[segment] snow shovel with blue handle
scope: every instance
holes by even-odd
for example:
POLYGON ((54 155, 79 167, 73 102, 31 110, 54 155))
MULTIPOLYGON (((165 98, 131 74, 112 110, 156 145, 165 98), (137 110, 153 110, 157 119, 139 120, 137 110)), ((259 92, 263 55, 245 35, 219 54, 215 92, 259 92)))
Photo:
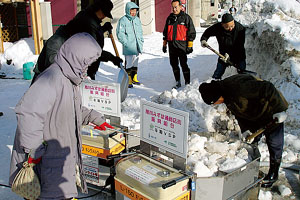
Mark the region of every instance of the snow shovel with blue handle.
MULTIPOLYGON (((122 102, 126 99, 128 91, 128 83, 129 81, 127 72, 126 72, 122 63, 121 61, 120 66, 120 70, 118 76, 117 82, 120 84, 120 88, 121 102, 122 102)), ((118 52, 114 38, 111 32, 110 31, 109 36, 111 39, 113 46, 115 52, 117 57, 120 57, 118 52)))

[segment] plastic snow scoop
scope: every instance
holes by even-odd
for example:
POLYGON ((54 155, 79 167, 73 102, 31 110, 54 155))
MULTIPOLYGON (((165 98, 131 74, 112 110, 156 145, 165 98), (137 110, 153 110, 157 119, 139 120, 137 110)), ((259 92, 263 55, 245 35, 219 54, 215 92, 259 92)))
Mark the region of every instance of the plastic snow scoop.
MULTIPOLYGON (((122 63, 120 63, 120 70, 119 72, 117 81, 120 85, 121 102, 122 102, 126 99, 128 91, 128 83, 129 81, 127 72, 126 72, 122 63)), ((109 36, 111 39, 113 46, 115 52, 117 57, 120 57, 117 48, 114 38, 111 32, 109 32, 109 36)))
MULTIPOLYGON (((257 73, 255 72, 244 69, 245 70, 240 69, 232 62, 228 59, 227 62, 230 66, 232 66, 236 68, 242 73, 246 73, 254 75, 257 75, 257 73)), ((212 51, 220 57, 224 59, 225 59, 225 56, 221 54, 217 51, 207 44, 206 47, 212 51)))
POLYGON ((270 122, 264 127, 257 130, 257 131, 246 137, 246 141, 248 144, 252 143, 255 138, 256 137, 264 132, 264 131, 269 130, 275 127, 277 120, 278 119, 274 119, 274 120, 270 122))

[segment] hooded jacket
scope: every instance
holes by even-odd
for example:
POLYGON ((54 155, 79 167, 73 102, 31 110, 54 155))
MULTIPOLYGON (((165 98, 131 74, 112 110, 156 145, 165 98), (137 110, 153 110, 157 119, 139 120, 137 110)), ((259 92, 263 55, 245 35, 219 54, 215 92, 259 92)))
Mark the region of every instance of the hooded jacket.
MULTIPOLYGON (((216 36, 219 46, 219 48, 220 54, 225 55, 225 53, 229 54, 230 59, 234 64, 238 64, 242 61, 246 59, 246 55, 244 46, 245 40, 245 29, 239 22, 235 21, 234 20, 235 25, 234 29, 231 31, 227 31, 222 27, 222 23, 220 22, 211 26, 205 30, 202 36, 201 37, 200 41, 204 40, 206 41, 212 36, 216 36)), ((223 62, 220 59, 219 57, 219 62, 223 62)))
POLYGON ((125 16, 121 17, 118 23, 116 31, 117 37, 120 42, 123 46, 123 55, 137 55, 143 51, 143 43, 144 43, 142 27, 140 19, 136 16, 134 16, 134 17, 130 15, 130 9, 137 9, 138 11, 139 7, 136 4, 132 2, 128 2, 126 5, 125 12, 125 16))
POLYGON ((170 51, 175 48, 176 49, 180 49, 184 51, 182 52, 186 52, 187 47, 189 41, 193 41, 196 37, 196 33, 194 25, 192 20, 190 16, 182 11, 177 15, 173 13, 170 14, 166 20, 166 23, 163 32, 163 40, 167 40, 169 47, 170 51))
POLYGON ((271 82, 258 79, 248 74, 239 74, 227 78, 218 82, 220 85, 221 94, 224 98, 225 103, 227 107, 235 116, 238 121, 242 131, 250 130, 251 131, 255 131, 264 126, 273 120, 273 114, 278 113, 284 111, 288 109, 288 104, 286 100, 283 96, 280 91, 277 90, 271 82))
POLYGON ((82 143, 80 133, 82 124, 87 124, 91 122, 98 125, 104 123, 103 116, 95 110, 91 110, 82 106, 80 90, 79 86, 82 81, 88 66, 100 56, 102 50, 93 37, 87 33, 78 33, 73 36, 64 43, 56 56, 53 64, 38 76, 36 80, 27 91, 17 105, 15 109, 17 120, 17 127, 11 159, 10 175, 9 183, 12 184, 14 178, 29 154, 32 158, 36 159, 42 157, 41 162, 37 164, 35 170, 41 182, 41 193, 39 199, 63 199, 77 196, 75 169, 75 165, 78 164, 82 183, 83 192, 87 192, 86 183, 83 176, 81 150, 82 143))

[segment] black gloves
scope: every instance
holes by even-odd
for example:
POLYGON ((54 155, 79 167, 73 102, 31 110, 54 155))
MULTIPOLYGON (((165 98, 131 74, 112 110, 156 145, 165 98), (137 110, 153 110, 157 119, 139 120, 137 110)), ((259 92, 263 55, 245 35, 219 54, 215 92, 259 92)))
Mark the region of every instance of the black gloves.
POLYGON ((167 46, 163 46, 162 49, 163 53, 166 53, 167 51, 167 46))
POLYGON ((192 53, 193 51, 193 47, 187 47, 186 52, 188 54, 192 53))
POLYGON ((187 54, 189 54, 193 52, 193 41, 188 41, 186 51, 187 54))
POLYGON ((120 57, 115 56, 111 58, 111 61, 114 65, 119 67, 120 69, 120 64, 124 62, 123 61, 120 57))
POLYGON ((107 32, 111 33, 113 28, 110 22, 106 22, 102 27, 103 32, 109 31, 107 32))

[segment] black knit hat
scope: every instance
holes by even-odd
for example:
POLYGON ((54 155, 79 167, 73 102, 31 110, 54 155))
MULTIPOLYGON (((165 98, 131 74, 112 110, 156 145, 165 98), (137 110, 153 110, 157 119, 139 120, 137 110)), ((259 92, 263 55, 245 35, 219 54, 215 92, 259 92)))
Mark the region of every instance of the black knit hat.
POLYGON ((101 9, 101 10, 105 16, 112 19, 113 18, 111 14, 111 10, 113 9, 113 2, 112 4, 111 0, 94 0, 94 3, 93 4, 89 6, 89 8, 92 12, 96 12, 101 9))
POLYGON ((228 13, 225 13, 222 17, 222 23, 227 23, 233 21, 234 19, 232 15, 228 13))
POLYGON ((201 94, 202 98, 205 103, 209 105, 213 104, 222 96, 220 88, 219 81, 216 81, 212 80, 211 83, 202 83, 199 87, 199 91, 201 94))

